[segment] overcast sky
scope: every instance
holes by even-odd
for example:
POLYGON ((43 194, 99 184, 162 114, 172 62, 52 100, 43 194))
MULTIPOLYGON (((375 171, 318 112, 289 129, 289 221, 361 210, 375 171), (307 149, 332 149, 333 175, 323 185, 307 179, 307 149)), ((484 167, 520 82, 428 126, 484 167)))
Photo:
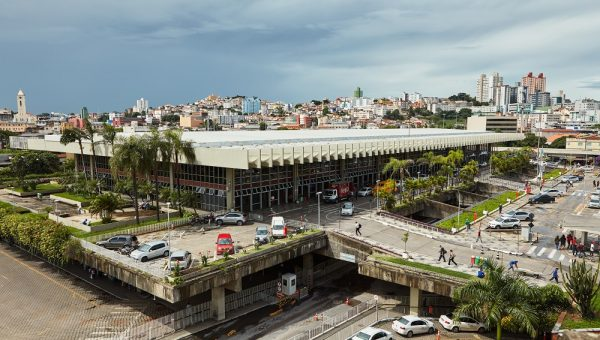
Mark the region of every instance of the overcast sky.
POLYGON ((152 106, 190 102, 214 93, 222 96, 245 95, 294 103, 327 97, 350 96, 355 86, 361 86, 368 97, 398 96, 400 92, 419 92, 427 96, 447 96, 461 91, 474 94, 476 79, 480 73, 500 72, 506 83, 513 84, 528 72, 545 72, 549 90, 554 93, 563 88, 569 98, 590 97, 600 99, 600 1, 458 1, 351 1, 273 0, 269 1, 183 0, 112 0, 92 1, 70 0, 2 0, 0 4, 0 107, 16 108, 16 92, 21 88, 26 92, 29 112, 77 112, 84 105, 93 113, 132 107, 139 97, 147 98, 152 106))

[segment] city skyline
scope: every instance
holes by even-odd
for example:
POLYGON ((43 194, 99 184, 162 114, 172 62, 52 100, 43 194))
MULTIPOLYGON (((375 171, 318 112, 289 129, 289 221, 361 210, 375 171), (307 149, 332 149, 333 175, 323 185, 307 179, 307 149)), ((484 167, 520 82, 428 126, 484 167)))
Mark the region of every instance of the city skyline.
POLYGON ((28 112, 78 112, 84 105, 94 112, 120 110, 133 106, 139 97, 148 98, 153 105, 189 102, 213 93, 223 96, 244 95, 295 103, 328 97, 351 96, 355 86, 361 86, 368 97, 398 96, 402 91, 416 91, 428 96, 444 97, 459 92, 476 95, 475 83, 480 74, 498 72, 504 77, 505 84, 514 84, 529 72, 544 73, 548 78, 547 88, 552 94, 564 89, 569 98, 598 98, 600 75, 594 73, 594 56, 600 48, 591 43, 600 26, 595 18, 600 11, 600 4, 588 0, 576 7, 557 1, 520 3, 517 11, 510 3, 489 3, 385 2, 366 8, 359 2, 335 1, 307 7, 303 2, 260 2, 238 3, 174 1, 167 3, 143 1, 105 1, 96 6, 65 0, 59 5, 39 1, 4 3, 0 6, 0 43, 6 48, 0 68, 5 80, 0 84, 0 107, 16 108, 15 95, 21 87, 28 96, 28 112))

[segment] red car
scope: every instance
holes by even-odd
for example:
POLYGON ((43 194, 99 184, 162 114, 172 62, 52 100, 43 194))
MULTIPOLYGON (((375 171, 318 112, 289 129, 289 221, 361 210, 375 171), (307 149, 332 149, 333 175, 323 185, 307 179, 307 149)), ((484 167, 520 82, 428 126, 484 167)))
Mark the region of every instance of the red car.
POLYGON ((216 253, 217 255, 221 255, 224 253, 234 254, 234 243, 230 234, 228 233, 223 233, 218 235, 216 245, 216 253))

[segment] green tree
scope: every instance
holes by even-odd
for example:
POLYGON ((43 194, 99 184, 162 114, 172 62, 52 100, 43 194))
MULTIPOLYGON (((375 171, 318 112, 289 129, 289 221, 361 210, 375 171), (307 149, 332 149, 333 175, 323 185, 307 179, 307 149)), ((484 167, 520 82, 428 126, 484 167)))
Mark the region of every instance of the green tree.
POLYGON ((133 201, 136 219, 136 223, 139 224, 138 185, 138 178, 143 171, 142 170, 151 167, 150 161, 146 156, 144 140, 140 137, 134 135, 127 138, 123 138, 116 143, 113 152, 113 156, 110 161, 110 165, 113 172, 113 178, 118 178, 119 174, 118 172, 121 171, 127 172, 132 181, 133 201))
POLYGON ((474 179, 477 175, 479 171, 478 167, 478 163, 474 160, 471 160, 471 161, 464 165, 461 169, 459 173, 459 176, 462 181, 466 183, 473 183, 474 179))
POLYGON ((158 175, 160 170, 160 166, 163 165, 165 160, 170 161, 171 155, 171 146, 164 136, 155 129, 152 129, 151 134, 145 137, 146 139, 146 151, 151 164, 152 164, 151 171, 154 178, 154 194, 156 198, 156 211, 157 221, 160 221, 159 192, 159 186, 158 175))
POLYGON ((586 265, 586 261, 577 261, 572 263, 567 273, 564 272, 562 266, 560 267, 565 289, 567 293, 576 305, 578 310, 583 318, 589 319, 594 317, 594 312, 592 304, 592 301, 600 288, 598 284, 598 275, 600 271, 600 264, 597 265, 594 271, 586 265))
POLYGON ((122 204, 120 196, 116 194, 112 193, 104 193, 97 196, 90 202, 89 209, 91 215, 99 215, 103 223, 109 223, 112 219, 112 215, 122 204))
POLYGON ((77 142, 79 146, 82 163, 82 165, 84 176, 87 180, 87 177, 84 159, 85 156, 83 150, 83 146, 82 141, 84 138, 84 133, 80 129, 74 128, 68 128, 64 129, 60 138, 60 144, 67 145, 71 143, 77 142))
POLYGON ((412 160, 400 160, 396 158, 391 157, 389 161, 382 170, 382 174, 386 174, 389 173, 389 179, 393 178, 395 174, 399 174, 400 180, 400 188, 402 189, 404 185, 404 179, 407 172, 407 168, 414 163, 412 160))
POLYGON ((188 207, 192 207, 194 211, 194 213, 197 213, 197 210, 198 198, 196 193, 192 191, 187 191, 187 190, 182 192, 181 199, 183 205, 188 207))
POLYGON ((262 120, 259 124, 259 130, 262 130, 263 131, 267 129, 267 124, 263 121, 262 120))
POLYGON ((17 136, 18 134, 19 133, 9 132, 11 131, 0 130, 0 149, 8 148, 10 143, 10 136, 17 136))
POLYGON ((116 128, 111 125, 104 123, 103 126, 101 134, 102 137, 104 142, 109 144, 111 146, 111 150, 114 146, 114 144, 117 136, 117 132, 116 128))
MULTIPOLYGON (((526 147, 524 146, 533 147, 537 147, 538 145, 538 136, 537 136, 533 133, 525 133, 525 137, 523 140, 516 142, 516 145, 526 147)), ((547 140, 545 137, 539 137, 540 141, 539 140, 539 145, 541 146, 545 145, 545 144, 547 140)))
POLYGON ((86 118, 84 121, 84 127, 82 137, 90 141, 91 148, 92 152, 92 159, 90 163, 90 170, 91 178, 94 179, 96 171, 96 148, 97 142, 95 138, 96 130, 89 120, 86 118))
POLYGON ((453 314, 457 317, 461 315, 466 315, 485 322, 489 327, 496 326, 496 339, 500 340, 502 336, 503 323, 510 322, 511 329, 520 329, 533 337, 537 336, 537 327, 540 318, 533 302, 539 300, 540 292, 517 275, 510 275, 501 264, 491 261, 486 261, 484 265, 485 278, 481 279, 475 279, 458 288, 455 292, 453 298, 458 305, 453 314))
POLYGON ((565 149, 566 147, 566 140, 568 136, 561 136, 553 141, 550 145, 550 148, 556 148, 565 149))
POLYGON ((326 116, 327 115, 330 113, 329 107, 328 106, 324 106, 322 110, 322 115, 326 116))
MULTIPOLYGON (((173 157, 174 164, 174 168, 177 169, 176 179, 177 181, 177 197, 179 204, 179 209, 181 214, 181 191, 179 171, 179 164, 181 156, 185 157, 188 163, 193 163, 196 159, 195 153, 191 142, 182 139, 182 131, 178 129, 171 129, 166 131, 164 135, 166 139, 170 146, 170 150, 169 154, 173 157)), ((171 173, 173 170, 173 165, 171 168, 171 173)))

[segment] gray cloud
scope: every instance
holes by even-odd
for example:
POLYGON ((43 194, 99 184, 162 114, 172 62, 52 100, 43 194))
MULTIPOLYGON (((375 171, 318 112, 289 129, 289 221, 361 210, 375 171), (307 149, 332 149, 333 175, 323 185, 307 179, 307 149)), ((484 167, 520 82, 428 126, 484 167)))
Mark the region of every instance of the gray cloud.
POLYGON ((510 84, 529 71, 546 73, 551 91, 565 89, 570 96, 594 96, 598 82, 579 79, 590 79, 589 71, 597 68, 595 57, 600 51, 600 45, 594 44, 596 32, 600 31, 600 2, 585 0, 573 6, 563 1, 451 1, 385 1, 365 3, 361 1, 257 1, 131 0, 125 1, 32 0, 1 2, 0 7, 0 44, 6 52, 0 53, 0 107, 13 107, 17 89, 26 89, 30 111, 76 111, 84 104, 94 111, 121 109, 132 105, 137 97, 150 98, 151 105, 192 101, 212 93, 223 95, 245 94, 294 102, 317 98, 349 95, 358 84, 371 96, 397 95, 402 91, 419 91, 427 95, 445 96, 461 91, 473 92, 478 74, 499 71, 510 84))

